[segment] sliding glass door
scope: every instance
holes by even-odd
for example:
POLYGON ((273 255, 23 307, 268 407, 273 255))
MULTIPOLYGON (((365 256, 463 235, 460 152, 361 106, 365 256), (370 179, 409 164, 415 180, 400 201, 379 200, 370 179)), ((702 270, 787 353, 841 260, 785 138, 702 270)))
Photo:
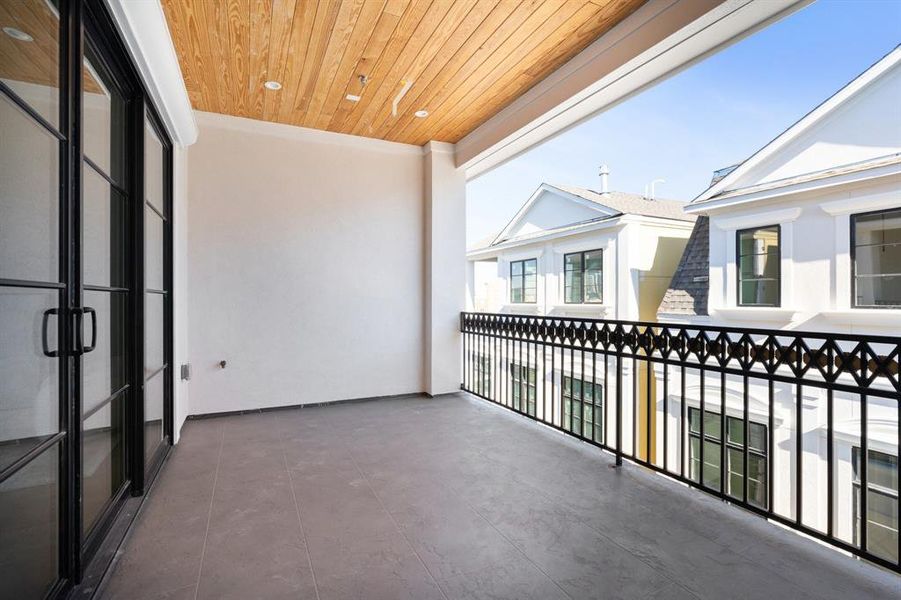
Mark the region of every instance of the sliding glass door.
POLYGON ((171 435, 171 144, 100 0, 0 0, 0 347, 0 600, 54 597, 78 584, 128 497, 141 494, 164 457, 171 435))

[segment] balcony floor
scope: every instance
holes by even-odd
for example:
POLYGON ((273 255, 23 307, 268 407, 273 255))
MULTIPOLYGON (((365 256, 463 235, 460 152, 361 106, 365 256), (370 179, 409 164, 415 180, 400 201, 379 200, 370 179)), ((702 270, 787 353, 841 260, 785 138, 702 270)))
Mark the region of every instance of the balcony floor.
POLYGON ((627 464, 623 469, 611 469, 612 456, 466 394, 437 398, 409 397, 188 421, 126 544, 102 597, 133 600, 199 598, 435 599, 448 598, 762 598, 882 598, 901 592, 899 576, 844 556, 704 494, 627 464))

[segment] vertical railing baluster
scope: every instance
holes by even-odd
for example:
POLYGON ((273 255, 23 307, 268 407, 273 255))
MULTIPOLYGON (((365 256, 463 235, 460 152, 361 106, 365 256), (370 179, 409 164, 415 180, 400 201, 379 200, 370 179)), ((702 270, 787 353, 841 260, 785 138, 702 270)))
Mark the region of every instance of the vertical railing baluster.
MULTIPOLYGON (((688 433, 686 430, 687 417, 686 394, 686 368, 684 362, 681 366, 680 386, 681 388, 680 413, 681 413, 679 430, 680 438, 680 450, 679 454, 680 470, 680 477, 685 478, 687 452, 686 448, 688 433)), ((689 479, 690 477, 690 468, 689 470, 689 479)))
POLYGON ((581 386, 580 403, 580 437, 585 437, 586 418, 585 405, 586 392, 585 387, 587 382, 585 356, 585 340, 581 340, 581 375, 580 377, 582 382, 581 386))
POLYGON ((796 443, 795 447, 796 455, 796 495, 795 518, 796 524, 800 526, 802 524, 803 502, 803 438, 802 415, 803 408, 802 399, 802 387, 799 382, 796 386, 796 443))
POLYGON ((632 362, 632 429, 632 441, 631 445, 632 451, 632 458, 640 461, 640 422, 638 400, 638 369, 637 360, 633 353, 632 362))
POLYGON ((721 395, 720 401, 721 403, 720 426, 720 483, 719 490, 721 494, 726 494, 729 489, 727 483, 728 474, 726 450, 727 442, 726 398, 726 376, 725 371, 721 371, 720 389, 721 395))
MULTIPOLYGON (((862 392, 860 396, 861 408, 861 450, 859 456, 860 492, 860 547, 861 551, 867 551, 868 547, 868 457, 869 450, 868 435, 868 406, 867 395, 862 392)), ((861 367, 864 371, 863 376, 866 376, 865 356, 861 356, 861 361, 865 365, 861 367)))
POLYGON ((597 357, 596 344, 592 350, 592 376, 591 380, 592 392, 592 413, 593 417, 592 422, 591 437, 592 441, 598 442, 597 437, 597 432, 602 429, 603 425, 602 414, 598 411, 598 407, 602 405, 602 400, 598 398, 597 374, 596 361, 597 357))
POLYGON ((646 396, 645 406, 646 414, 646 461, 650 464, 656 463, 651 454, 652 450, 652 423, 653 425, 651 406, 652 402, 651 381, 650 373, 651 371, 650 351, 646 349, 646 356, 648 360, 645 362, 646 396))
POLYGON ((669 414, 668 410, 669 406, 668 401, 668 362, 666 357, 662 365, 663 381, 663 470, 669 472, 668 463, 668 455, 669 451, 668 440, 668 430, 669 414))
POLYGON ((749 380, 747 375, 743 375, 743 380, 743 456, 742 460, 743 468, 743 486, 742 501, 747 504, 748 502, 748 490, 750 481, 749 474, 749 457, 750 435, 749 412, 749 380))
POLYGON ((700 402, 699 429, 700 433, 699 452, 699 459, 698 480, 701 487, 706 487, 704 480, 706 435, 705 430, 706 413, 705 400, 706 377, 705 370, 702 366, 700 369, 700 402))
POLYGON ((768 459, 767 463, 768 469, 767 479, 768 487, 768 510, 775 513, 774 499, 775 477, 775 469, 774 465, 775 457, 774 447, 775 441, 774 424, 775 426, 774 410, 775 406, 774 393, 774 381, 768 378, 768 404, 769 408, 768 417, 768 440, 767 455, 768 459))
POLYGON ((834 433, 833 429, 834 421, 834 405, 833 390, 829 387, 826 391, 827 395, 827 520, 827 536, 832 537, 834 533, 833 517, 834 505, 834 433))
POLYGON ((615 463, 617 467, 622 466, 622 431, 623 427, 622 416, 622 356, 619 349, 616 354, 616 361, 617 365, 616 372, 616 403, 617 407, 616 416, 616 452, 615 463))

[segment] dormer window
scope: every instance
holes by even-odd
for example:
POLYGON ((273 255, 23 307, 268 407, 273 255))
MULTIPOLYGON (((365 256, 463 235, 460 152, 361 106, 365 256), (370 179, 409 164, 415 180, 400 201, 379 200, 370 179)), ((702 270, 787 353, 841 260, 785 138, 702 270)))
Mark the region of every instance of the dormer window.
POLYGON ((851 216, 853 280, 853 302, 855 307, 876 308, 901 308, 901 208, 874 213, 860 214, 851 216))
POLYGON ((511 275, 510 280, 510 299, 511 303, 537 303, 537 259, 531 259, 510 262, 511 275))
POLYGON ((781 281, 780 264, 780 226, 775 225, 764 227, 737 231, 738 306, 780 307, 780 285, 781 281))
POLYGON ((564 302, 577 304, 588 303, 603 303, 603 250, 591 250, 582 252, 573 253, 564 255, 564 302))

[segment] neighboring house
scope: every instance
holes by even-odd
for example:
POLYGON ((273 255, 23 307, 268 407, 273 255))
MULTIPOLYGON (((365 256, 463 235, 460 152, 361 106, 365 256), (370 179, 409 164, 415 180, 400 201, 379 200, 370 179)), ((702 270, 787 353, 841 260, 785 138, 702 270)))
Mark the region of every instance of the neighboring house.
POLYGON ((471 302, 493 312, 619 319, 653 319, 696 218, 683 212, 684 202, 650 199, 634 194, 606 191, 605 173, 600 192, 571 186, 541 184, 501 233, 484 240, 468 251, 471 302), (486 261, 496 264, 496 282, 476 279, 476 263, 486 261), (493 302, 486 300, 484 289, 494 290, 493 302))
MULTIPOLYGON (((741 164, 717 173, 711 186, 685 209, 699 217, 678 269, 658 311, 659 321, 755 328, 808 330, 895 336, 901 335, 901 50, 900 46, 741 164)), ((822 390, 774 384, 774 449, 767 448, 769 397, 766 383, 750 377, 749 396, 753 460, 748 465, 759 477, 753 496, 765 504, 769 485, 773 485, 774 510, 793 518, 795 499, 779 493, 796 478, 797 404, 801 405, 803 472, 826 472, 828 447, 825 429, 828 401, 822 390), (767 460, 775 460, 776 481, 766 482, 767 460)), ((869 397, 867 404, 867 528, 870 550, 891 560, 898 560, 898 398, 869 397)), ((861 397, 834 394, 835 521, 838 536, 856 545, 861 537, 861 397)), ((802 497, 805 522, 826 532, 828 523, 826 476, 805 478, 802 497)), ((729 424, 743 416, 742 377, 727 377, 725 397, 729 424)), ((694 429, 698 415, 699 375, 686 374, 686 400, 694 429)), ((707 380, 705 409, 716 422, 722 413, 720 398, 707 380)), ((697 478, 699 437, 692 431, 689 458, 697 478)), ((670 422, 678 428, 679 396, 670 395, 670 422)), ((742 466, 729 460, 725 470, 731 474, 742 466)), ((718 447, 723 439, 709 436, 705 443, 718 447)), ((668 456, 678 457, 677 435, 668 456)), ((706 452, 704 456, 718 462, 719 452, 706 452)), ((704 470, 719 471, 719 464, 707 464, 704 470)))
MULTIPOLYGON (((652 320, 691 232, 695 217, 683 212, 684 202, 650 199, 639 195, 607 190, 607 170, 602 168, 601 192, 570 186, 541 184, 502 231, 468 251, 470 306, 486 312, 631 320, 652 320), (493 271, 494 277, 476 277, 485 270, 493 271)), ((496 373, 505 373, 505 384, 512 380, 514 384, 497 386, 501 401, 509 400, 516 408, 523 399, 522 409, 532 411, 546 388, 551 398, 566 397, 565 414, 570 415, 571 397, 583 388, 599 408, 605 395, 600 373, 604 366, 599 362, 591 373, 577 360, 566 357, 553 362, 548 354, 543 366, 539 357, 477 352, 476 362, 488 390, 496 373)), ((623 364, 624 397, 632 397, 632 364, 623 364)), ((592 415, 589 409, 585 415, 574 415, 573 420, 592 428, 592 415)), ((639 369, 639 397, 646 398, 644 370, 639 369)), ((639 408, 639 423, 644 423, 645 408, 639 408)), ((630 426, 631 415, 624 412, 625 426, 630 426)), ((644 427, 640 427, 640 441, 645 439, 644 427)))

